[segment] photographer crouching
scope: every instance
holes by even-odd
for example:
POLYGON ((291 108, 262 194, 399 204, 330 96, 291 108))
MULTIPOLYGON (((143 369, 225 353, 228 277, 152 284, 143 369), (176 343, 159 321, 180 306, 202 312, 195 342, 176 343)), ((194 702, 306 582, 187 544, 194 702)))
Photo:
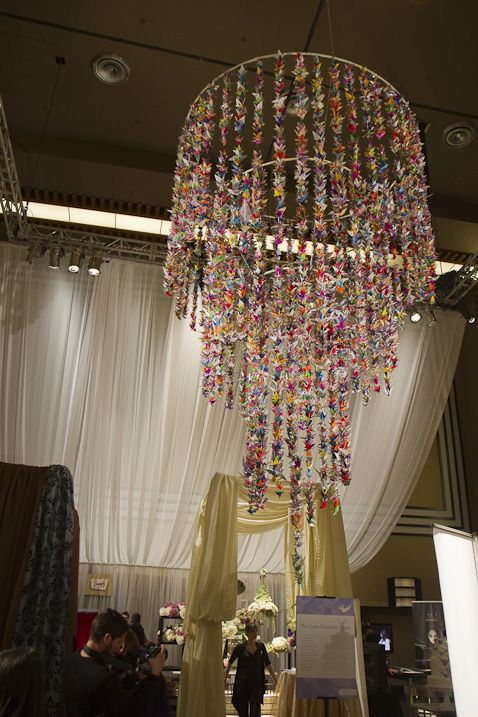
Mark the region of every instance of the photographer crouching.
POLYGON ((145 663, 139 664, 136 670, 137 682, 131 689, 126 689, 121 680, 123 674, 120 660, 114 659, 114 653, 119 651, 129 627, 126 621, 117 611, 109 609, 98 614, 93 621, 88 642, 81 650, 73 654, 68 662, 65 677, 65 695, 69 717, 142 717, 149 714, 166 657, 165 650, 161 646, 151 652, 145 663))

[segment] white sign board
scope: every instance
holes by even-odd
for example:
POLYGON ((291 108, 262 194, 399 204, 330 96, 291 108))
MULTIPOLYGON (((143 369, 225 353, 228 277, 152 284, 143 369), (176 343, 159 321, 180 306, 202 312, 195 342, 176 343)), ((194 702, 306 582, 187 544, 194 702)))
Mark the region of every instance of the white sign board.
POLYGON ((337 698, 348 699, 358 695, 356 680, 355 659, 355 618, 353 598, 326 598, 298 596, 296 608, 296 666, 297 670, 296 691, 298 698, 337 698))

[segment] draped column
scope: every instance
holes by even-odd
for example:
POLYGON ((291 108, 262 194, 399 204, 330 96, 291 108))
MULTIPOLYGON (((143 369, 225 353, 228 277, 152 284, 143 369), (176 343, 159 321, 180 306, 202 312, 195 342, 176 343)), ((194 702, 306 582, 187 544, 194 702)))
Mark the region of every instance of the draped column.
POLYGON ((222 638, 221 621, 233 618, 236 607, 237 583, 237 478, 217 473, 212 478, 207 494, 202 503, 197 521, 186 604, 185 629, 188 635, 181 668, 181 685, 178 717, 224 717, 225 707, 223 668, 221 656, 222 638))

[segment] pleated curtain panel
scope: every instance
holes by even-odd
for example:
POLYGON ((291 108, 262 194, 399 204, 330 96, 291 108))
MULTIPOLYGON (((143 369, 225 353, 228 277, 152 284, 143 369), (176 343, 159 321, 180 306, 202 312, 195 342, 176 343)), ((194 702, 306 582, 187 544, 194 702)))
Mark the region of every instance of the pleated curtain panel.
POLYGON ((55 465, 43 468, 2 463, 0 467, 0 541, 2 548, 2 560, 0 566, 0 624, 1 649, 27 646, 36 649, 43 658, 45 687, 45 704, 47 717, 58 717, 62 712, 62 688, 65 658, 72 652, 77 601, 78 559, 77 549, 78 523, 73 503, 73 481, 69 470, 63 466, 55 465))
MULTIPOLYGON (((80 560, 85 563, 189 569, 195 517, 210 480, 216 472, 238 476, 241 472, 244 425, 237 411, 225 411, 222 405, 209 406, 199 391, 200 355, 199 337, 175 317, 171 301, 163 294, 161 268, 112 260, 98 278, 49 270, 45 265, 26 265, 22 248, 0 245, 0 377, 1 405, 0 460, 35 465, 63 464, 71 469, 81 527, 80 560)), ((351 572, 363 567, 384 544, 402 511, 420 473, 437 430, 453 377, 466 322, 452 312, 439 312, 437 325, 407 323, 401 335, 399 366, 394 375, 392 396, 374 395, 366 408, 357 399, 352 408, 353 479, 343 496, 343 518, 351 572)), ((241 535, 238 544, 239 571, 285 572, 282 529, 261 535, 241 535)))

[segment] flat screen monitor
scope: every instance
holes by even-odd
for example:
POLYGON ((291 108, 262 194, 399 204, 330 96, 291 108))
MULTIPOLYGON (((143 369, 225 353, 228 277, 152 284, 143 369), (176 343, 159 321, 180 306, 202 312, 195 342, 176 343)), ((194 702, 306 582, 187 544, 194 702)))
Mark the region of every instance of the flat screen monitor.
POLYGON ((377 642, 384 647, 386 653, 389 654, 393 653, 393 638, 392 625, 389 623, 371 623, 371 626, 375 635, 377 638, 377 642))

